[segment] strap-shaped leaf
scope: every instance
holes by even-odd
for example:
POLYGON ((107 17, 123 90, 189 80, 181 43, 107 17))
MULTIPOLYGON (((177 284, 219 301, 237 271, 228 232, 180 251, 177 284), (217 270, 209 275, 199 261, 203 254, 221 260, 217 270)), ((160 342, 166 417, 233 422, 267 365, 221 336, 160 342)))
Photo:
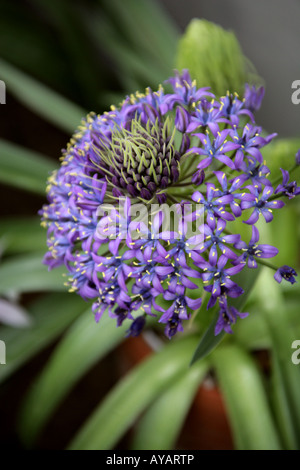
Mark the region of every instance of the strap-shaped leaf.
POLYGON ((73 133, 80 123, 82 119, 87 113, 77 105, 30 77, 2 59, 0 59, 0 67, 1 79, 5 81, 7 92, 14 95, 24 104, 29 108, 34 111, 42 117, 68 133, 73 133))
POLYGON ((141 57, 155 58, 155 64, 160 65, 163 70, 167 67, 173 67, 178 35, 176 28, 159 3, 152 0, 141 0, 137 2, 134 0, 128 0, 126 3, 115 0, 110 1, 106 0, 104 2, 105 6, 110 12, 113 17, 117 17, 121 24, 129 42, 139 53, 141 57), (135 27, 138 23, 139 28, 135 27))
POLYGON ((291 346, 295 339, 299 339, 296 334, 291 328, 289 317, 286 312, 286 306, 280 286, 274 281, 272 272, 265 270, 258 288, 262 310, 268 329, 271 340, 271 350, 273 362, 273 395, 275 399, 275 409, 276 417, 280 425, 285 445, 291 449, 297 449, 300 445, 300 402, 299 398, 300 382, 300 372, 299 365, 295 365, 292 360, 292 355, 294 351, 291 346))
POLYGON ((265 390, 262 377, 258 370, 257 366, 251 355, 238 346, 229 344, 216 349, 211 356, 224 397, 234 437, 236 447, 240 450, 277 450, 281 448, 279 439, 265 390))
POLYGON ((32 252, 36 252, 40 253, 47 250, 46 239, 46 233, 45 229, 41 227, 39 217, 29 217, 27 218, 7 218, 1 220, 0 231, 0 238, 3 244, 6 254, 12 254, 32 252))
MULTIPOLYGON (((199 343, 192 359, 192 364, 198 360, 203 358, 206 356, 217 347, 226 335, 223 329, 219 335, 215 336, 215 326, 217 322, 219 313, 217 306, 215 309, 214 319, 202 337, 199 343)), ((242 310, 253 287, 259 275, 260 269, 252 269, 252 270, 245 268, 239 275, 235 276, 234 280, 238 285, 244 289, 244 294, 237 298, 233 299, 229 299, 229 303, 237 309, 242 310)))
POLYGON ((81 313, 87 310, 86 304, 79 296, 63 293, 58 293, 54 294, 48 294, 35 301, 32 305, 28 307, 28 311, 32 320, 31 327, 21 330, 9 327, 0 327, 0 338, 6 343, 7 361, 6 366, 0 368, 0 383, 7 378, 35 354, 47 345, 57 336, 81 313))
POLYGON ((100 323, 96 324, 90 310, 79 317, 65 335, 55 350, 40 376, 34 384, 25 401, 20 422, 21 432, 23 439, 27 444, 31 444, 34 439, 38 434, 45 423, 52 413, 78 380, 99 360, 119 343, 123 340, 125 331, 129 324, 125 321, 121 328, 116 327, 115 321, 107 315, 102 318, 100 323))
POLYGON ((64 281, 62 274, 66 271, 64 267, 58 268, 49 272, 46 266, 42 264, 43 255, 28 255, 7 260, 0 264, 0 295, 6 295, 12 292, 21 293, 27 292, 50 291, 66 291, 66 286, 64 286, 64 281))
POLYGON ((131 447, 135 450, 156 450, 173 449, 187 414, 190 408, 196 392, 200 384, 208 370, 209 366, 208 361, 201 361, 185 373, 160 396, 155 401, 149 408, 135 429, 135 433, 133 443, 131 447))
MULTIPOLYGON (((125 42, 123 38, 117 34, 114 27, 110 22, 109 18, 104 18, 97 14, 93 14, 90 12, 86 12, 83 17, 83 21, 88 25, 92 25, 88 30, 89 34, 94 42, 96 47, 101 48, 105 47, 106 51, 113 57, 120 70, 120 80, 125 88, 129 91, 133 92, 150 84, 156 85, 161 81, 165 79, 165 77, 171 73, 172 69, 164 73, 157 64, 146 57, 135 52, 129 44, 125 42)), ((100 98, 103 102, 105 96, 100 98)), ((117 100, 113 105, 118 103, 117 100)))
POLYGON ((133 423, 140 413, 174 381, 182 375, 187 369, 191 353, 196 344, 195 337, 186 337, 184 339, 172 342, 167 345, 159 352, 148 359, 138 366, 116 385, 107 397, 94 412, 70 444, 70 449, 82 450, 103 449, 111 449, 117 442, 124 433, 133 423))
POLYGON ((224 330, 220 332, 216 337, 215 332, 215 327, 219 316, 219 312, 218 308, 214 308, 214 316, 213 320, 201 338, 201 339, 192 358, 191 365, 197 361, 204 358, 214 350, 221 342, 226 334, 224 330))
POLYGON ((20 188, 28 191, 42 195, 45 195, 46 185, 46 181, 50 173, 55 167, 55 162, 41 154, 26 149, 10 142, 0 139, 0 181, 5 184, 20 188))

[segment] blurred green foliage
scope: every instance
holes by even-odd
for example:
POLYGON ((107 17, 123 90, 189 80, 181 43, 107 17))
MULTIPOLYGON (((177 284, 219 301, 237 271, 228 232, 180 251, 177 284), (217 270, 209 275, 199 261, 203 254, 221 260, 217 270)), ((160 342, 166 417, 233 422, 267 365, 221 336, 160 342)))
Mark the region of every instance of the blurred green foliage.
POLYGON ((227 31, 215 24, 202 19, 193 19, 190 23, 185 33, 179 41, 176 65, 179 70, 188 69, 192 78, 196 80, 199 87, 210 86, 213 92, 218 96, 225 95, 227 91, 234 93, 243 94, 245 83, 250 83, 260 81, 253 66, 243 54, 239 43, 235 35, 232 31, 227 31))

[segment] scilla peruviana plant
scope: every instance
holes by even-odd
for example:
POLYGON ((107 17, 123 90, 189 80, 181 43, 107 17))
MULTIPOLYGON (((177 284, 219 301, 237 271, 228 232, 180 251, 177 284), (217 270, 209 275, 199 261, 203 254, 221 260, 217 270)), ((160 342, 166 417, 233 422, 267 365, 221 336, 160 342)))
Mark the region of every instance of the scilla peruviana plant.
POLYGON ((261 105, 264 90, 246 85, 244 97, 229 93, 219 99, 207 88, 199 88, 191 79, 188 70, 176 74, 168 80, 173 90, 168 94, 161 86, 155 93, 151 90, 126 97, 125 101, 102 115, 88 114, 64 151, 61 168, 49 178, 48 195, 49 203, 41 211, 43 223, 48 229, 48 251, 44 261, 51 269, 64 263, 69 273, 68 287, 86 299, 94 299, 93 310, 97 322, 107 309, 120 326, 126 318, 132 321, 127 334, 136 336, 143 330, 148 316, 154 316, 165 325, 165 334, 170 338, 183 329, 183 322, 202 306, 201 287, 210 295, 207 309, 219 304, 219 317, 215 327, 216 336, 223 330, 232 334, 231 325, 240 317, 247 316, 231 305, 231 299, 241 296, 244 290, 234 281, 234 276, 243 270, 256 268, 258 263, 266 264, 275 269, 275 280, 294 282, 295 271, 288 266, 276 267, 263 260, 277 256, 277 248, 260 242, 256 224, 261 215, 267 224, 273 221, 273 211, 284 207, 284 200, 296 196, 300 191, 295 182, 289 183, 289 173, 284 169, 282 183, 272 180, 269 168, 264 164, 261 149, 269 144, 277 134, 263 135, 262 130, 255 122, 254 113, 261 105), (147 207, 158 206, 152 225, 132 220, 131 206, 139 202, 147 207), (178 231, 162 230, 164 215, 159 205, 174 206, 178 214, 183 214, 178 231), (253 228, 250 241, 242 240, 238 228, 232 231, 233 222, 240 219, 253 228), (199 233, 189 238, 187 225, 195 223, 199 233), (107 204, 114 205, 110 213, 99 217, 100 209, 105 209, 107 204), (131 234, 135 230, 140 234, 137 239, 131 234))

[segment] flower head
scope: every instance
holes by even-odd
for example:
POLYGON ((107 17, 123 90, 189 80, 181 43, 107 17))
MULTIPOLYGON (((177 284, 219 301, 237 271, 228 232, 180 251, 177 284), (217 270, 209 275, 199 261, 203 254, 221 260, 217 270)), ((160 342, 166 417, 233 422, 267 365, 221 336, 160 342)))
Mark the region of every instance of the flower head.
MULTIPOLYGON (((231 299, 243 295, 243 289, 239 286, 238 275, 243 269, 256 268, 261 258, 275 257, 279 250, 269 245, 260 243, 256 223, 261 213, 268 223, 273 220, 272 210, 284 207, 281 196, 294 197, 300 192, 295 182, 289 183, 289 173, 282 169, 283 183, 274 189, 269 178, 270 170, 263 162, 261 148, 267 146, 275 135, 262 136, 262 129, 255 124, 253 113, 261 104, 263 90, 246 87, 245 99, 241 101, 236 94, 229 93, 218 100, 207 87, 199 88, 186 69, 167 80, 174 90, 168 95, 160 85, 158 90, 127 96, 120 105, 101 115, 89 113, 63 153, 61 167, 50 176, 47 189, 48 201, 41 210, 42 224, 48 229, 47 236, 48 249, 43 262, 51 269, 64 264, 68 272, 67 286, 86 300, 93 299, 92 311, 97 322, 106 311, 120 325, 128 323, 127 335, 136 336, 144 329, 149 315, 158 319, 169 339, 183 330, 184 324, 202 304, 201 291, 209 293, 208 309, 219 303, 220 313, 215 332, 232 332, 231 325, 245 316, 231 305, 231 299), (252 225, 252 236, 248 244, 242 239, 236 221, 245 216, 249 217, 246 223, 252 225)), ((275 279, 280 283, 283 278, 294 284, 296 274, 293 268, 284 265, 275 273, 275 279)))

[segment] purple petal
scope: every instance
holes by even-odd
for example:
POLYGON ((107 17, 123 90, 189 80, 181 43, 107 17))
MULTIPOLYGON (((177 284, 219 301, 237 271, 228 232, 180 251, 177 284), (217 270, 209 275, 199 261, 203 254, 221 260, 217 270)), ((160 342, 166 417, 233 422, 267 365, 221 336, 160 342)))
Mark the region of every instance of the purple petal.
POLYGON ((229 248, 222 244, 220 244, 220 247, 223 254, 228 258, 232 260, 236 259, 237 257, 237 255, 229 248))
POLYGON ((261 212, 263 216, 264 217, 266 222, 269 223, 273 220, 273 215, 271 211, 271 209, 263 209, 261 212))
POLYGON ((216 199, 216 202, 221 205, 226 204, 228 204, 232 202, 233 198, 233 196, 231 195, 226 195, 221 197, 220 197, 216 199))
POLYGON ((226 269, 226 272, 229 276, 234 275, 240 272, 245 266, 245 264, 243 263, 240 264, 230 268, 226 269))
POLYGON ((273 200, 275 201, 271 201, 267 203, 267 207, 273 209, 279 209, 285 206, 285 203, 283 201, 279 200, 273 200))
POLYGON ((253 225, 252 228, 252 234, 249 244, 252 245, 257 243, 259 239, 259 232, 257 228, 253 225))
POLYGON ((248 267, 251 268, 257 268, 257 264, 256 260, 252 257, 249 257, 248 260, 248 267))
POLYGON ((193 310, 199 309, 202 303, 202 298, 197 299, 193 299, 186 297, 186 301, 188 306, 193 310))
POLYGON ((209 263, 214 266, 216 264, 217 260, 217 249, 215 245, 212 245, 212 246, 209 253, 209 263))
POLYGON ((218 261, 218 262, 217 266, 219 270, 222 270, 225 266, 228 260, 227 256, 221 255, 218 261))
POLYGON ((279 283, 283 282, 282 281, 282 277, 280 273, 280 272, 279 268, 275 273, 274 275, 274 279, 279 283))
POLYGON ((212 161, 212 157, 207 157, 201 161, 198 165, 197 168, 200 169, 204 169, 208 167, 211 163, 212 161))
POLYGON ((262 164, 263 162, 263 158, 261 153, 257 148, 253 147, 249 147, 248 149, 247 147, 247 153, 248 153, 254 157, 258 162, 262 164))
POLYGON ((233 170, 235 169, 235 165, 234 163, 228 156, 224 155, 218 155, 216 158, 223 163, 233 170))
POLYGON ((172 273, 174 270, 175 269, 171 266, 156 266, 155 268, 155 272, 160 276, 165 276, 172 273))
POLYGON ((238 171, 239 170, 244 158, 244 154, 242 150, 240 149, 239 149, 236 154, 235 159, 235 167, 238 171))
POLYGON ((223 240, 227 243, 231 244, 235 244, 239 242, 240 239, 240 235, 236 234, 231 234, 233 235, 226 235, 222 237, 222 241, 223 240))
POLYGON ((259 257, 266 258, 270 258, 275 257, 278 253, 279 252, 277 248, 270 245, 262 244, 263 245, 259 245, 256 247, 262 251, 262 253, 257 255, 259 257))
POLYGON ((242 213, 242 211, 240 205, 236 202, 234 201, 230 203, 230 207, 235 217, 240 217, 242 213))

